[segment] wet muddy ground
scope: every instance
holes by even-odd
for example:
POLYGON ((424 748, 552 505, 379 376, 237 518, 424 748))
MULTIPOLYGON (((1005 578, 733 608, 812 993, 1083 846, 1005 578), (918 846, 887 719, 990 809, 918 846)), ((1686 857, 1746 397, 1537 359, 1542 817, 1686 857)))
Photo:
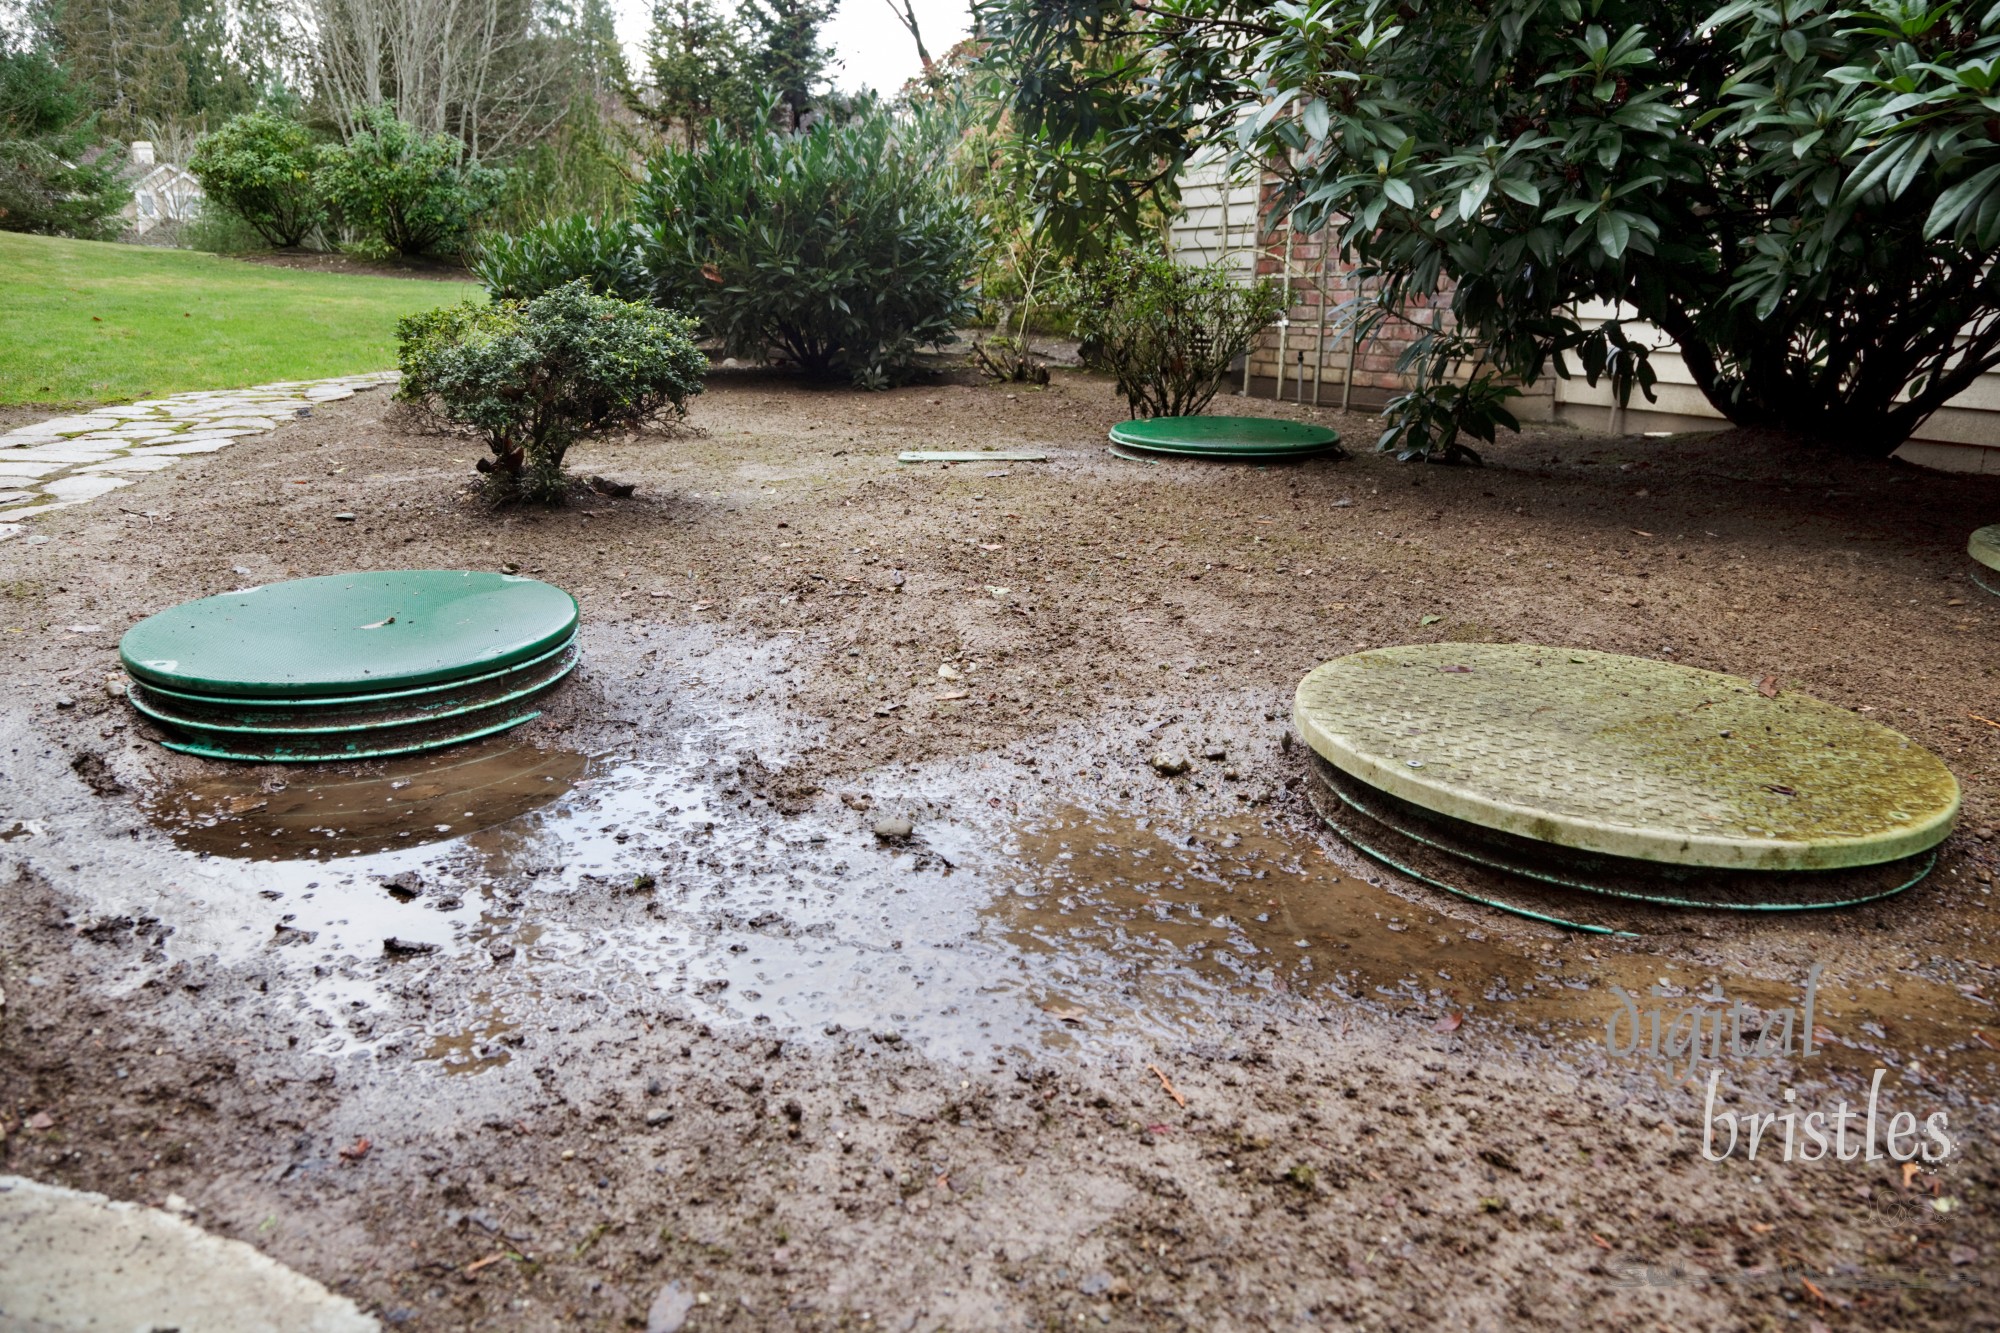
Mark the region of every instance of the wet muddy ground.
POLYGON ((1365 452, 1370 422, 1327 416, 1364 450, 1349 461, 1244 469, 1109 459, 1100 442, 1119 405, 1101 381, 1062 375, 1047 392, 927 386, 868 396, 718 375, 685 431, 581 448, 576 469, 637 483, 637 495, 546 513, 489 512, 463 491, 474 446, 415 433, 381 398, 359 399, 36 524, 48 541, 0 547, 0 924, 0 1170, 155 1203, 177 1193, 205 1226, 251 1242, 406 1328, 820 1328, 1265 1327, 1968 1328, 1994 1324, 1995 848, 1995 608, 1967 579, 1962 538, 2000 507, 1992 481, 1810 460, 1751 437, 1616 441, 1545 429, 1497 450, 1484 470, 1406 468, 1365 452), (1806 917, 1695 914, 1632 939, 1581 936, 1455 901, 1362 859, 1324 829, 1288 722, 1291 688, 1312 664, 1357 647, 1423 639, 1524 639, 1640 653, 1782 682, 1877 716, 1940 752, 1965 784, 1966 816, 1929 880, 1888 903, 1806 917), (588 661, 539 721, 506 739, 425 759, 313 769, 211 765, 163 752, 107 687, 121 630, 169 602, 284 576, 420 565, 523 569, 580 596, 588 661), (1703 1116, 1863 1106, 1879 1069, 1881 1113, 1944 1114, 1956 1151, 1938 1165, 1703 1157, 1703 1116), (1612 1055, 1618 986, 1668 1031, 1746 1000, 1761 1057, 1612 1055), (899 468, 899 448, 1047 448, 1047 464, 899 468), (1812 1054, 1774 1049, 1817 964, 1812 1054))

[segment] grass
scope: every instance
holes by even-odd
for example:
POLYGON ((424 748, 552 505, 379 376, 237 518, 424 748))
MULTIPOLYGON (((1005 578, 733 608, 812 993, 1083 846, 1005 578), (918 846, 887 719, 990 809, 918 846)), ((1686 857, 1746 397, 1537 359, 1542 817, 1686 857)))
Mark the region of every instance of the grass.
POLYGON ((478 295, 477 284, 310 272, 248 263, 201 253, 0 233, 0 404, 114 402, 195 389, 236 388, 277 380, 333 376, 394 367, 394 322, 402 316, 478 295))

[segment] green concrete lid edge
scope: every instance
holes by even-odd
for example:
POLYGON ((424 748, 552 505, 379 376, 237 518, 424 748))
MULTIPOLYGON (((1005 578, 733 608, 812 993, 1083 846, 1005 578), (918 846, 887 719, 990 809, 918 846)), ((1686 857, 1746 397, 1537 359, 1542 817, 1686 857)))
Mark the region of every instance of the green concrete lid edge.
POLYGON ((1343 449, 1338 432, 1328 432, 1331 438, 1292 441, 1270 440, 1240 443, 1190 441, 1186 442, 1164 441, 1123 433, 1122 428, 1114 425, 1107 433, 1107 439, 1113 444, 1154 453, 1214 458, 1309 456, 1343 449))
MULTIPOLYGON (((1344 826, 1313 796, 1309 798, 1325 824, 1363 855, 1415 881, 1482 906, 1541 923, 1590 934, 1627 938, 1643 938, 1638 932, 1601 924, 1580 922, 1541 912, 1494 897, 1483 895, 1426 874, 1417 868, 1404 864, 1344 826)), ((1821 910, 1881 901, 1904 892, 1926 878, 1935 865, 1936 857, 1933 853, 1914 877, 1886 891, 1846 902, 1832 902, 1804 907, 1775 907, 1729 908, 1691 905, 1685 910, 1739 910, 1764 911, 1821 910)), ((1585 892, 1602 893, 1601 889, 1583 886, 1585 892)))
POLYGON ((1219 434, 1231 430, 1252 434, 1266 433, 1276 442, 1288 439, 1301 443, 1337 443, 1340 437, 1338 432, 1324 425, 1271 417, 1257 417, 1221 414, 1210 414, 1130 418, 1109 428, 1113 434, 1123 432, 1144 438, 1156 427, 1165 427, 1169 423, 1189 423, 1195 426, 1190 434, 1196 438, 1209 433, 1219 434))
MULTIPOLYGON (((573 595, 558 586, 524 576, 498 576, 513 581, 538 583, 566 597, 570 610, 565 625, 533 642, 493 658, 449 665, 400 677, 391 682, 397 688, 409 688, 452 681, 467 669, 486 671, 520 665, 525 659, 544 653, 559 640, 573 636, 580 624, 580 606, 573 595)), ((157 673, 133 660, 125 645, 133 633, 155 618, 148 616, 127 630, 120 638, 119 659, 128 674, 148 684, 183 688, 204 682, 169 673, 157 673)), ((288 682, 258 682, 245 689, 240 696, 208 694, 207 698, 283 698, 282 692, 298 688, 288 682)), ((440 570, 406 571, 360 571, 360 573, 475 573, 479 571, 440 570)), ((277 584, 257 585, 261 588, 309 580, 286 580, 277 584)), ((330 683, 327 692, 344 687, 342 683, 330 683)), ((317 576, 336 579, 346 575, 317 576)))
POLYGON ((336 754, 293 754, 277 751, 260 753, 227 751, 196 743, 168 739, 161 742, 165 748, 203 758, 258 763, 327 763, 357 761, 411 754, 444 748, 500 734, 541 717, 541 711, 534 710, 487 727, 445 737, 431 737, 412 744, 336 754))
MULTIPOLYGON (((1824 910, 1861 905, 1901 894, 1927 877, 1937 862, 1937 852, 1919 853, 1922 862, 1915 874, 1889 887, 1846 897, 1804 902, 1764 903, 1751 904, 1711 901, 1666 894, 1639 893, 1590 882, 1503 860, 1497 855, 1445 846, 1417 831, 1402 826, 1381 811, 1368 808, 1321 772, 1315 774, 1318 789, 1310 794, 1326 793, 1374 824, 1453 860, 1554 888, 1585 892, 1616 900, 1669 909, 1781 913, 1824 910)), ((1355 840, 1321 808, 1321 814, 1343 837, 1355 840)), ((1322 759, 1327 768, 1335 767, 1322 759)))
POLYGON ((339 736, 435 723, 497 709, 539 695, 558 685, 578 664, 574 656, 545 677, 503 695, 421 715, 324 726, 286 727, 249 725, 188 718, 161 713, 134 694, 128 693, 128 703, 148 719, 178 731, 208 734, 289 737, 339 736))
POLYGON ((1967 552, 1972 559, 1987 567, 2000 570, 2000 523, 1975 530, 1968 539, 1967 552))
POLYGON ((1235 462, 1277 462, 1303 460, 1343 451, 1338 444, 1277 451, 1175 449, 1142 445, 1128 441, 1113 439, 1109 445, 1113 452, 1130 451, 1130 455, 1145 455, 1144 461, 1154 462, 1171 459, 1235 462))
POLYGON ((133 677, 149 692, 210 707, 255 710, 327 708, 376 704, 446 693, 534 669, 574 647, 577 635, 573 632, 568 639, 538 657, 480 675, 416 687, 379 693, 337 696, 311 696, 289 699, 267 696, 218 696, 168 688, 138 677, 133 677))
POLYGON ((1584 817, 1552 816, 1551 812, 1414 779, 1399 766, 1356 753, 1309 716, 1303 698, 1307 681, 1340 661, 1336 659, 1309 672, 1295 696, 1294 723, 1313 751, 1352 777, 1427 810, 1480 826, 1574 849, 1661 863, 1734 869, 1842 869, 1892 861, 1930 849, 1949 836, 1960 809, 1963 794, 1953 774, 1953 799, 1946 809, 1893 834, 1849 839, 1829 838, 1808 843, 1783 839, 1757 839, 1686 835, 1670 850, 1665 837, 1607 825, 1584 817))

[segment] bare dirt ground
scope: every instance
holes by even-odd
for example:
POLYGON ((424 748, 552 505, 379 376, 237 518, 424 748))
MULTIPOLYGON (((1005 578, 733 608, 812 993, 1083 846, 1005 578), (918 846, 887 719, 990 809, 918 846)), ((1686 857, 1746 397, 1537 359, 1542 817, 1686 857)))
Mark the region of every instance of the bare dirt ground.
POLYGON ((444 281, 465 281, 471 276, 463 265, 435 259, 408 257, 373 260, 339 252, 291 249, 247 252, 230 257, 249 263, 322 272, 428 279, 444 281))
POLYGON ((1358 456, 1272 468, 1118 461, 1101 444, 1120 406, 1102 381, 1061 373, 1049 390, 934 386, 870 396, 718 374, 684 430, 579 448, 573 467, 638 485, 555 512, 489 511, 466 491, 475 445, 418 434, 371 394, 32 525, 48 541, 0 545, 0 923, 0 1170, 154 1203, 178 1194, 199 1219, 357 1298, 394 1328, 1124 1328, 1971 1328, 1997 1325, 1991 895, 2000 734, 1993 602, 1968 580, 1963 538, 2000 511, 1993 480, 1824 461, 1741 435, 1649 442, 1537 429, 1470 470, 1402 466, 1368 452, 1372 422, 1329 415, 1358 456), (1291 690, 1313 664, 1359 647, 1428 639, 1537 641, 1672 658, 1863 708, 1941 753, 1965 785, 1965 816, 1932 878, 1889 904, 1787 919, 1707 914, 1633 941, 1573 935, 1453 900, 1371 866, 1326 833, 1303 796, 1304 752, 1287 738, 1291 690), (511 740, 426 761, 310 770, 209 765, 162 751, 106 686, 123 628, 174 601, 279 578, 402 565, 522 569, 581 600, 588 667, 511 740), (1705 1064, 1668 1071, 1605 1051, 1613 982, 1673 1006, 1714 983, 1769 1010, 1793 1002, 1815 962, 1826 1047, 1814 1058, 1727 1061, 1718 1106, 1744 1112, 1863 1103, 1877 1068, 1884 1108, 1949 1116, 1952 1159, 1908 1174, 1889 1162, 1703 1158, 1705 1064), (900 448, 1047 448, 1044 464, 899 467, 900 448))

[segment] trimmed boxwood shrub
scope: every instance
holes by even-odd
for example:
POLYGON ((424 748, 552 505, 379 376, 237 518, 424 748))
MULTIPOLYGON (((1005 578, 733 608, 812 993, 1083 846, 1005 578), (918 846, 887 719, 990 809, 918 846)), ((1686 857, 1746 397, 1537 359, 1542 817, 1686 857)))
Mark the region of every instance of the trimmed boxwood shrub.
POLYGON ((477 463, 493 500, 561 503, 571 485, 563 467, 566 451, 577 438, 616 429, 632 429, 662 414, 684 415, 687 398, 700 392, 707 362, 693 341, 694 321, 656 308, 593 293, 578 280, 528 300, 459 305, 406 318, 398 324, 399 362, 404 377, 398 396, 449 424, 470 430, 486 440, 491 456, 477 463))
POLYGON ((654 159, 637 196, 635 226, 658 302, 694 314, 729 353, 763 359, 775 354, 816 375, 846 374, 867 387, 882 386, 906 374, 917 348, 942 342, 973 313, 969 296, 977 235, 970 206, 956 194, 923 135, 872 106, 847 121, 821 120, 803 132, 760 131, 732 137, 718 125, 692 150, 668 150, 654 159))

